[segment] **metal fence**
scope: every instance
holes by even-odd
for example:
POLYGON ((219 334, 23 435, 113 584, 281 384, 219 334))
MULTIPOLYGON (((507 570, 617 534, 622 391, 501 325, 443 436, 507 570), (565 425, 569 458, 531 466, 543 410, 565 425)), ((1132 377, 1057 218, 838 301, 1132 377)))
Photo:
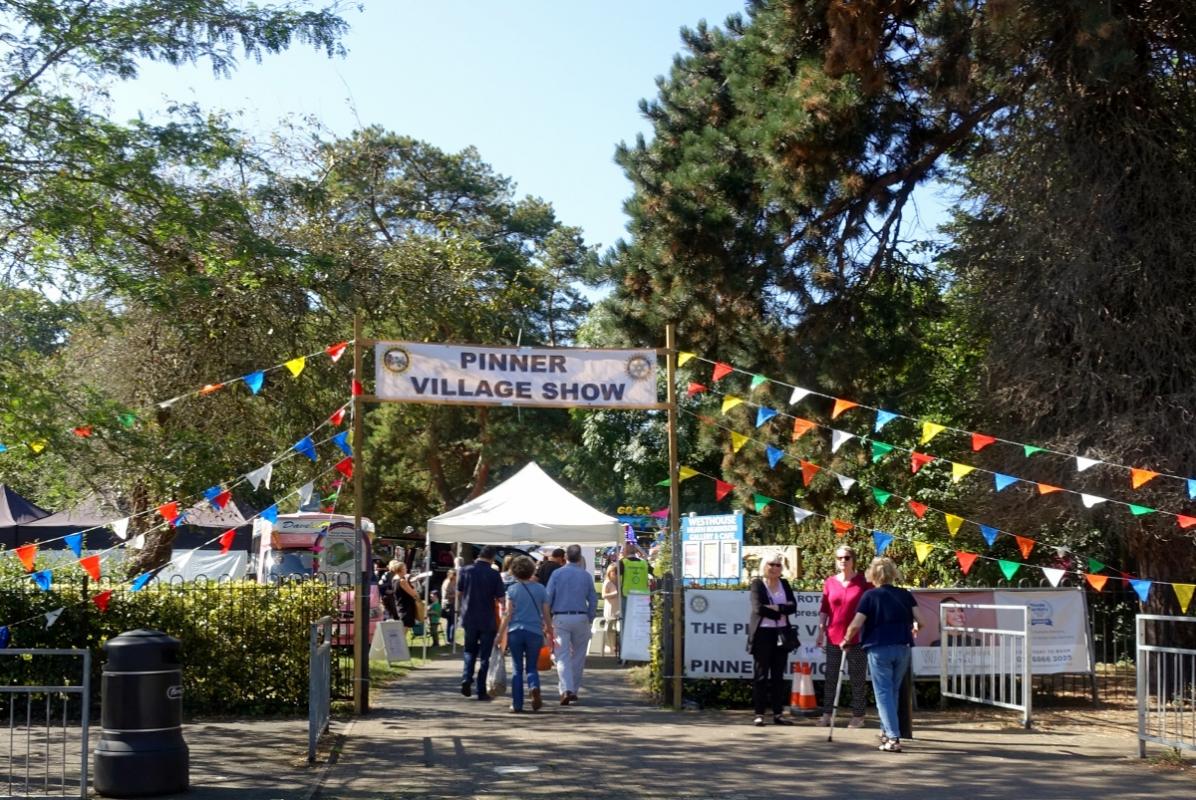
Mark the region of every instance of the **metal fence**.
POLYGON ((1180 627, 1190 628, 1196 622, 1194 618, 1157 615, 1136 615, 1137 643, 1136 655, 1137 675, 1136 687, 1137 699, 1139 756, 1145 758, 1147 742, 1196 751, 1196 649, 1170 645, 1179 638, 1180 627))
POLYGON ((312 624, 310 635, 308 726, 309 734, 308 763, 315 762, 318 740, 328 728, 331 712, 332 660, 332 618, 326 616, 312 624))
POLYGON ((941 637, 940 652, 940 693, 942 698, 953 698, 981 704, 1022 711, 1022 726, 1030 728, 1032 711, 1030 612, 1028 606, 1008 605, 942 603, 939 608, 941 637), (955 626, 947 624, 947 613, 950 609, 1003 611, 1021 614, 1022 627, 986 628, 970 626, 955 626))
POLYGON ((0 719, 7 721, 8 733, 0 736, 0 786, 8 797, 77 797, 85 799, 88 795, 88 750, 91 659, 89 651, 68 649, 18 649, 0 649, 0 674, 6 679, 0 687, 0 719), (11 684, 30 672, 31 664, 33 674, 62 676, 57 685, 11 684))

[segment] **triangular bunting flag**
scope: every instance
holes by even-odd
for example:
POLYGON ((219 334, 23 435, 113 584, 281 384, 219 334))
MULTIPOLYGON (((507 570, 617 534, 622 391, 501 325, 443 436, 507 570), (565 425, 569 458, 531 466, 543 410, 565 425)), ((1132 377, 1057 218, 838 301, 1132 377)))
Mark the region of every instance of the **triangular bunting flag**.
POLYGON ((314 493, 315 487, 314 482, 308 482, 298 489, 299 505, 302 507, 309 504, 314 493))
POLYGON ((1088 558, 1087 561, 1089 573, 1098 573, 1102 571, 1106 568, 1105 564, 1093 558, 1088 558))
POLYGON ((1077 471, 1082 472, 1102 462, 1099 461, 1099 460, 1076 456, 1077 471))
POLYGON ((107 590, 92 597, 91 600, 101 612, 106 612, 107 610, 113 593, 112 590, 107 590))
POLYGON ((964 575, 967 575, 978 556, 974 553, 963 551, 956 551, 957 560, 964 575))
POLYGON ((306 356, 300 356, 285 362, 286 368, 291 372, 292 376, 297 378, 305 368, 306 360, 306 356))
POLYGON ((765 407, 758 407, 755 426, 758 428, 777 415, 777 411, 773 409, 765 407))
POLYGON ((882 555, 893 540, 893 536, 885 532, 875 529, 872 533, 876 554, 878 557, 882 555))
POLYGON ((1108 580, 1108 576, 1089 573, 1085 573, 1085 578, 1089 585, 1098 592, 1102 591, 1104 586, 1108 580))
POLYGON ((54 625, 65 609, 60 607, 45 614, 45 627, 48 629, 54 625))
POLYGON ((843 520, 835 519, 832 522, 832 526, 837 536, 841 537, 851 530, 855 527, 852 523, 843 520))
POLYGON ((748 440, 748 436, 735 432, 730 433, 733 453, 738 453, 741 448, 745 445, 748 440))
POLYGON ((17 555, 26 572, 33 572, 34 560, 39 547, 35 544, 27 544, 16 548, 13 552, 17 555))
POLYGON ((1028 458, 1036 453, 1044 451, 1044 448, 1032 445, 1024 444, 1023 446, 1024 456, 1028 458))
POLYGON ((973 451, 977 452, 992 444, 996 441, 995 437, 973 432, 971 439, 971 447, 973 451))
POLYGON ((689 382, 686 391, 687 396, 691 397, 708 391, 708 387, 700 383, 694 382, 689 382))
POLYGON ((685 352, 683 351, 678 353, 677 360, 677 366, 679 367, 683 366, 695 357, 695 354, 691 352, 685 352))
POLYGON ((758 494, 753 494, 753 504, 756 513, 761 513, 770 503, 774 502, 772 498, 758 494))
POLYGON ((43 591, 49 591, 53 581, 51 570, 42 570, 37 572, 31 573, 31 577, 36 585, 43 591))
POLYGON ((894 450, 894 446, 883 442, 875 441, 871 441, 872 461, 874 463, 878 462, 894 450))
POLYGON ((5 625, 0 627, 0 649, 7 649, 11 641, 11 631, 9 626, 5 625))
POLYGON ((203 494, 205 498, 214 508, 219 509, 212 501, 222 492, 221 486, 217 485, 204 490, 203 494))
POLYGON ((81 568, 94 580, 99 580, 101 576, 100 557, 97 555, 93 555, 80 559, 78 562, 81 568))
POLYGON ((964 521, 963 518, 953 514, 944 514, 945 523, 951 536, 955 536, 964 521))
POLYGON ((175 567, 178 572, 185 572, 187 566, 194 555, 195 549, 185 550, 172 556, 171 562, 175 567))
POLYGON ((1127 504, 1133 516, 1141 516, 1156 513, 1157 510, 1152 508, 1133 504, 1127 504))
POLYGON ((683 482, 688 479, 694 477, 700 473, 693 468, 686 466, 679 466, 678 470, 679 482, 683 482))
POLYGON ((179 504, 175 501, 171 501, 157 507, 157 512, 164 518, 167 523, 172 523, 179 517, 179 504))
POLYGON ((846 411, 859 406, 859 403, 842 399, 835 399, 834 405, 832 411, 831 418, 835 419, 840 415, 846 411))
POLYGON ((1065 573, 1065 570, 1057 568, 1045 567, 1040 567, 1041 570, 1047 578, 1052 587, 1058 587, 1061 580, 1065 573))
POLYGON ((795 405, 811 393, 809 392, 811 391, 795 386, 788 401, 790 405, 795 405))
POLYGON ((329 356, 333 363, 336 363, 344 353, 347 347, 348 342, 344 341, 328 346, 325 349, 325 353, 329 356))
POLYGON ((262 519, 272 523, 277 521, 279 512, 276 504, 272 504, 261 511, 259 515, 262 519))
POLYGON ((1188 478, 1186 481, 1187 487, 1187 491, 1190 499, 1196 499, 1196 479, 1188 478))
POLYGON ((1174 583, 1172 587, 1181 608, 1181 612, 1186 614, 1194 592, 1196 589, 1196 584, 1174 583))
POLYGON ((44 440, 36 440, 28 443, 29 449, 36 455, 41 453, 46 447, 48 443, 44 440))
POLYGON ((1020 568, 1021 563, 1001 559, 997 561, 1004 575, 1007 580, 1012 580, 1014 576, 1020 568))
POLYGON ((355 397, 364 395, 364 389, 361 381, 354 379, 351 382, 351 396, 355 397))
POLYGON ((928 556, 933 551, 934 547, 930 542, 915 541, 914 546, 917 559, 919 563, 923 563, 928 556))
POLYGON ((217 509, 222 510, 225 508, 231 499, 231 490, 226 490, 221 492, 211 500, 212 505, 217 509))
POLYGON ((928 509, 928 506, 924 504, 911 499, 907 503, 908 506, 919 519, 923 518, 928 509))
POLYGON ((793 437, 794 442, 809 431, 817 427, 816 423, 800 418, 794 418, 793 437))
POLYGON ((219 539, 220 549, 221 553, 228 553, 234 541, 236 532, 235 529, 229 529, 222 534, 219 539))
POLYGON ((83 545, 83 533, 72 533, 63 537, 64 542, 77 558, 81 556, 83 545))
POLYGON ((803 479, 803 486, 809 486, 814 477, 821 469, 819 466, 804 460, 803 459, 800 463, 803 479))
POLYGON ((795 524, 800 524, 806 519, 812 516, 813 512, 797 507, 793 507, 793 513, 795 524))
POLYGON ((92 436, 94 431, 93 426, 89 425, 84 425, 73 428, 74 435, 81 438, 88 438, 92 436))
POLYGON ((1101 503, 1107 502, 1106 498, 1081 493, 1080 497, 1082 502, 1085 507, 1090 509, 1101 503))
POLYGON ((1023 557, 1028 559, 1035 545, 1035 541, 1027 537, 1017 535, 1015 538, 1020 551, 1023 557))
POLYGON ((847 494, 850 490, 857 482, 854 478, 839 474, 836 478, 844 494, 847 494))
POLYGON ((892 498, 892 493, 876 487, 872 487, 872 494, 876 502, 880 506, 884 506, 888 499, 892 498))
POLYGON ((147 571, 138 575, 131 584, 130 591, 135 592, 144 588, 151 579, 153 575, 153 571, 147 571))
POLYGON ((952 482, 957 483, 970 473, 976 468, 969 465, 956 462, 952 462, 952 482))
POLYGON ((998 473, 993 473, 994 477, 995 488, 997 492, 1003 491, 1004 489, 1013 484, 1018 482, 1018 479, 1014 477, 998 473))
POLYGON ((1145 604, 1148 600, 1150 589, 1152 585, 1152 581, 1148 580, 1134 579, 1130 579, 1129 582, 1138 595, 1141 602, 1145 604))
POLYGON ((920 444, 925 444, 932 440, 938 434, 945 430, 946 426, 932 422, 923 422, 920 444))
POLYGON ((721 405, 721 413, 725 414, 730 410, 743 403, 742 399, 732 395, 726 395, 723 399, 721 405))
POLYGON ((117 538, 123 541, 127 538, 128 527, 129 523, 129 518, 123 518, 110 523, 110 525, 117 538))
POLYGON ((1176 514, 1177 523, 1182 529, 1186 529, 1196 524, 1196 517, 1176 514))
POLYGON ((1042 483, 1037 483, 1036 485, 1040 495, 1043 495, 1060 492, 1063 490, 1059 487, 1042 483))
POLYGON ((330 415, 329 420, 330 424, 335 427, 339 426, 345 418, 346 412, 346 408, 344 407, 339 408, 330 415))
POLYGON ((270 489, 270 481, 272 476, 273 464, 267 464, 246 474, 247 479, 256 491, 262 485, 270 489))
POLYGON ((775 468, 784 455, 784 451, 771 445, 766 445, 766 454, 770 468, 775 468))
POLYGON ((125 412, 118 415, 118 420, 124 428, 132 428, 135 424, 137 418, 135 414, 129 412, 125 412))
POLYGON ((874 432, 879 432, 890 422, 898 417, 898 414, 891 412, 882 410, 878 410, 873 428, 874 432))
POLYGON ((223 388, 224 384, 222 382, 217 384, 205 384, 199 391, 200 396, 207 396, 223 388))
POLYGON ((916 474, 920 469, 936 460, 934 456, 916 452, 911 452, 911 471, 916 474))
POLYGON ((331 441, 334 443, 337 448, 347 455, 352 455, 352 449, 347 440, 349 434, 348 431, 343 431, 333 436, 331 441))
POLYGON ((1159 473, 1145 469, 1131 468, 1131 480, 1132 488, 1137 489, 1146 483, 1157 477, 1159 473))
POLYGON ((712 372, 712 381, 717 382, 734 371, 733 367, 728 364, 720 362, 714 364, 712 372))
POLYGON ((314 462, 318 460, 315 446, 310 436, 305 436, 293 445, 291 449, 307 457, 314 462))
POLYGON ((989 526, 979 525, 980 531, 987 544, 991 549, 999 533, 998 529, 989 526))
POLYGON ((831 449, 832 453, 836 453, 841 446, 855 437, 854 434, 839 430, 832 429, 832 444, 831 449))
POLYGON ((719 479, 715 479, 716 501, 720 501, 725 498, 727 494, 731 492, 735 487, 731 484, 723 481, 719 479))
POLYGON ((750 384, 750 390, 754 390, 768 382, 768 380, 765 376, 758 374, 752 376, 750 384))

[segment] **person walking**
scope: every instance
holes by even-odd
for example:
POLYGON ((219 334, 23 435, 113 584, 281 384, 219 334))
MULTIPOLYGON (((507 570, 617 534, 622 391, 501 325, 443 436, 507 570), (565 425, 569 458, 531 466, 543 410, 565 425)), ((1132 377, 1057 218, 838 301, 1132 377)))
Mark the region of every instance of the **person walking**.
POLYGON ((619 621, 621 617, 621 594, 619 585, 617 565, 612 563, 606 569, 602 595, 603 599, 603 616, 606 640, 603 648, 605 652, 605 644, 612 641, 615 658, 619 658, 619 621))
POLYGON ((553 635, 551 616, 546 587, 533 581, 535 563, 529 556, 517 556, 510 567, 516 582, 507 588, 506 606, 498 634, 499 649, 510 649, 513 666, 511 684, 512 701, 511 712, 518 713, 523 711, 524 679, 531 694, 533 712, 543 707, 538 666, 538 657, 545 638, 553 635))
POLYGON ((450 645, 454 645, 457 626, 458 595, 457 576, 457 569, 449 569, 442 584, 441 589, 443 600, 443 618, 445 622, 445 631, 446 643, 450 645))
MULTIPOLYGON (((822 728, 832 723, 832 714, 844 651, 839 647, 848 626, 855 615, 862 594, 873 587, 855 567, 856 553, 849 545, 836 548, 834 556, 837 572, 824 581, 819 617, 820 625, 815 641, 815 647, 826 647, 826 679, 824 683, 823 714, 816 724, 822 728)), ((860 728, 864 725, 866 709, 866 681, 867 657, 863 650, 857 647, 850 650, 847 664, 851 688, 852 716, 848 728, 860 728)))
POLYGON ((541 561, 537 566, 535 574, 535 580, 546 587, 551 576, 551 574, 565 564, 565 550, 562 548, 554 548, 550 555, 541 561))
POLYGON ((486 691, 486 682, 492 650, 497 632, 495 604, 503 595, 503 584, 500 575, 492 566, 497 551, 491 546, 484 546, 472 564, 462 569, 458 577, 458 589, 461 602, 461 625, 464 630, 464 646, 463 671, 459 690, 466 697, 470 697, 473 686, 475 665, 477 669, 476 677, 477 699, 485 701, 491 699, 486 691))
POLYGON ((796 634, 788 616, 796 612, 796 598, 788 582, 782 577, 783 555, 776 552, 765 561, 765 575, 752 580, 749 590, 751 609, 748 634, 748 649, 753 658, 753 687, 754 725, 763 727, 766 709, 770 707, 775 725, 793 725, 792 721, 783 716, 785 701, 785 672, 790 653, 799 646, 796 634))
POLYGON ((597 612, 597 595, 592 578, 583 565, 580 545, 568 545, 565 553, 566 565, 552 573, 547 586, 547 593, 554 633, 554 651, 557 665, 561 706, 578 702, 592 624, 597 612))
POLYGON ((866 652, 882 728, 882 740, 879 750, 891 752, 902 752, 898 711, 898 689, 909 667, 914 636, 924 621, 915 599, 909 591, 894 585, 899 578, 898 568, 890 558, 878 557, 870 563, 866 576, 876 587, 864 593, 859 602, 856 613, 846 631, 840 646, 845 652, 854 647, 855 636, 861 632, 860 644, 866 652))

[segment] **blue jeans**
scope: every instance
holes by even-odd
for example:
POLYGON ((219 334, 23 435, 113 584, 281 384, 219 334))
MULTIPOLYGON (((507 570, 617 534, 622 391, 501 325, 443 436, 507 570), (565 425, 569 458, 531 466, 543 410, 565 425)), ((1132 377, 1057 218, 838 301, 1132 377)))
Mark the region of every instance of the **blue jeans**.
POLYGON ((543 643, 543 634, 527 630, 509 630, 507 640, 512 659, 513 669, 511 682, 512 704, 515 709, 521 710, 523 705, 524 689, 524 675, 526 670, 526 680, 528 689, 540 689, 540 681, 538 671, 538 656, 543 643))
POLYGON ((907 645, 884 645, 867 648, 868 662, 883 733, 891 739, 900 738, 900 729, 898 709, 898 698, 899 688, 909 667, 911 656, 911 648, 907 645))
POLYGON ((478 665, 476 690, 479 697, 486 695, 486 680, 497 630, 481 630, 469 627, 465 627, 463 668, 462 683, 469 683, 473 678, 475 661, 478 665))

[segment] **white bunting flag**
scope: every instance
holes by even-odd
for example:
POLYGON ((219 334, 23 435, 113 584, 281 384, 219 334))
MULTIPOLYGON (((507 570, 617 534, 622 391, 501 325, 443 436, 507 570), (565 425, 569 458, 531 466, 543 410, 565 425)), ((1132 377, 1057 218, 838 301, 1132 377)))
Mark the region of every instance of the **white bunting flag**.
POLYGON ((187 565, 193 556, 195 551, 193 550, 185 550, 172 557, 171 563, 179 573, 184 573, 187 565))
POLYGON ((836 475, 837 479, 844 494, 847 494, 857 481, 854 479, 844 475, 836 475))
POLYGON ((794 387, 794 388, 789 399, 789 404, 794 405, 798 403, 808 395, 810 394, 810 390, 807 390, 800 387, 794 387))
POLYGON ((144 548, 145 544, 145 534, 140 534, 132 539, 129 543, 130 548, 139 550, 144 548))
POLYGON ((1081 493, 1080 497, 1084 506, 1090 509, 1101 503, 1107 502, 1106 498, 1081 493))
POLYGON ((45 626, 47 629, 54 625, 65 608, 61 607, 45 614, 45 626))
POLYGON ((793 507, 793 513, 796 524, 799 524, 812 515, 813 512, 797 507, 793 507))
POLYGON ((1041 567, 1042 571, 1049 581, 1052 587, 1058 587, 1061 580, 1066 571, 1062 569, 1046 567, 1041 567))
POLYGON ((269 489, 273 466, 271 462, 267 464, 246 474, 246 477, 253 486, 256 491, 262 483, 269 489))
POLYGON ((298 491, 300 507, 306 506, 311 499, 315 489, 314 482, 309 482, 301 486, 298 491))
POLYGON ((1076 457, 1077 471, 1084 471, 1102 462, 1098 460, 1077 456, 1076 457))
POLYGON ((129 520, 129 518, 124 518, 110 523, 112 529, 115 535, 122 541, 127 539, 129 520))
POLYGON ((832 453, 836 453, 841 446, 855 437, 854 435, 840 430, 832 429, 832 453))

